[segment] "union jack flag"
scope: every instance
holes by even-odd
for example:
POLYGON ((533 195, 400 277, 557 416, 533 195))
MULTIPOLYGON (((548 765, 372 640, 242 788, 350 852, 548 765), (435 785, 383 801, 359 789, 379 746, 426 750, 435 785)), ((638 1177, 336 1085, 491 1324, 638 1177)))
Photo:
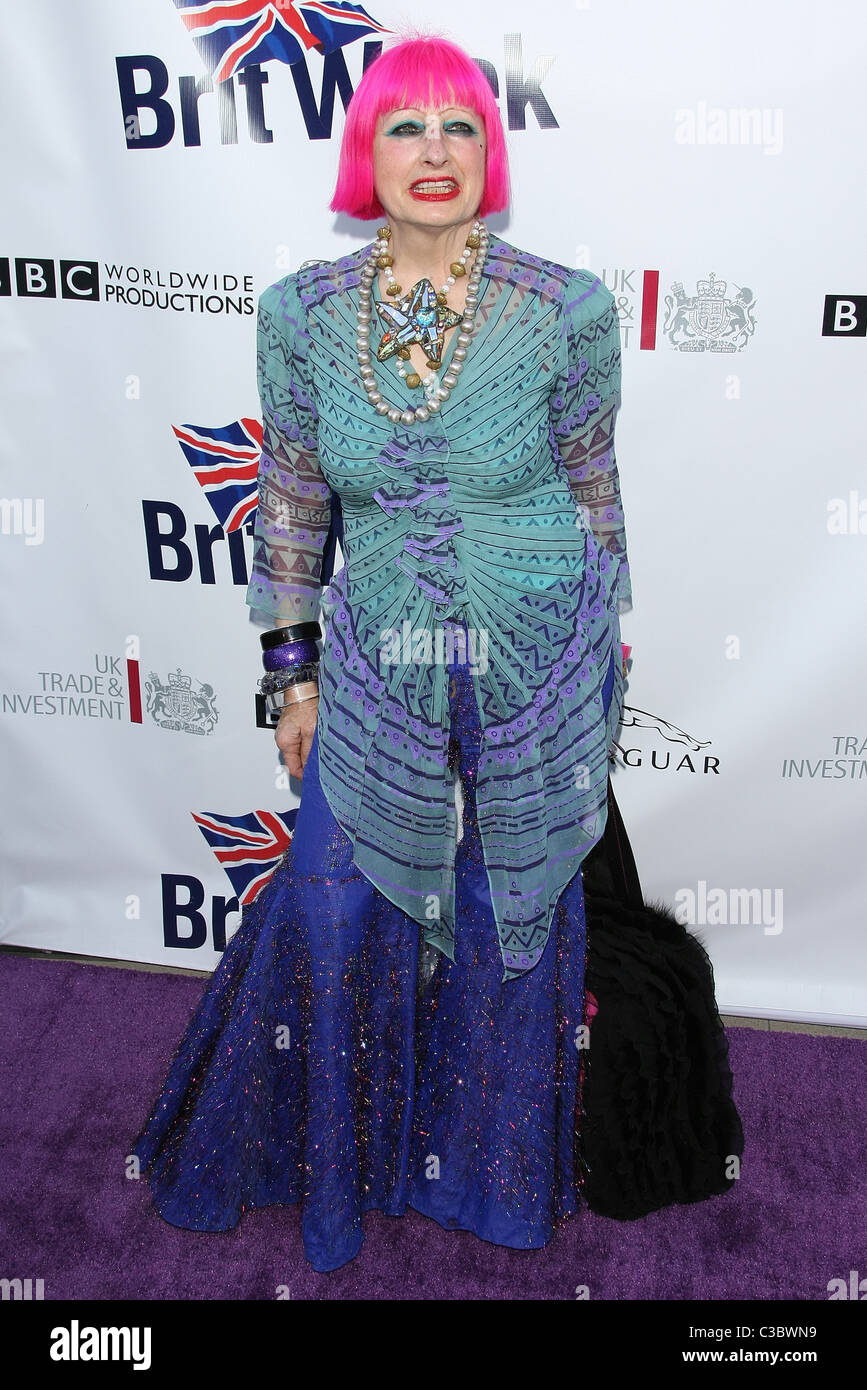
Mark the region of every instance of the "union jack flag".
MULTIPOLYGON (((258 507, 258 469, 264 429, 259 419, 244 417, 224 427, 211 427, 188 425, 172 426, 173 431, 218 520, 226 532, 240 529, 258 507)), ((321 584, 326 586, 333 576, 337 544, 343 551, 343 520, 339 494, 333 493, 331 501, 331 524, 323 549, 321 584)))
POLYGON ((259 419, 243 418, 224 427, 214 428, 186 425, 172 427, 180 446, 225 532, 240 529, 258 504, 257 473, 264 429, 259 419))
POLYGON ((278 862, 291 843, 297 815, 297 807, 289 811, 278 813, 261 810, 240 816, 228 816, 215 813, 193 813, 193 818, 227 874, 242 908, 252 902, 268 881, 278 862))
POLYGON ((291 65, 302 60, 311 48, 327 55, 368 33, 392 33, 359 6, 339 0, 274 0, 264 4, 259 0, 211 0, 208 4, 194 0, 173 0, 214 82, 224 81, 249 64, 275 59, 291 65))

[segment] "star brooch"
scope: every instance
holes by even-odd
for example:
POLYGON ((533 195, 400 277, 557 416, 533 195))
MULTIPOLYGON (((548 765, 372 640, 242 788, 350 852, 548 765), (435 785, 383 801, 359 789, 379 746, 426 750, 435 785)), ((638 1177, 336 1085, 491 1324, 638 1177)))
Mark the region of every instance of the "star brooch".
POLYGON ((461 322, 461 315, 440 302, 431 281, 426 278, 416 283, 398 303, 377 303, 376 308, 387 326, 376 353, 378 360, 383 361, 397 353, 404 359, 408 358, 410 345, 419 344, 427 356, 428 364, 433 370, 441 366, 445 331, 461 322))

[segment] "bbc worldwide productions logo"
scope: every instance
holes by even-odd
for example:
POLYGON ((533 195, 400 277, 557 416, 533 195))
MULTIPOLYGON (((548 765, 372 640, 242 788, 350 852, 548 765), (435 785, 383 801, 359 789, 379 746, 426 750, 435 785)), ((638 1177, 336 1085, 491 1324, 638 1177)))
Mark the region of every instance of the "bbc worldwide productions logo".
POLYGON ((100 301, 113 305, 187 313, 249 317, 255 313, 252 275, 243 272, 188 270, 113 262, 64 259, 22 256, 15 258, 0 258, 0 297, 15 295, 22 299, 100 301))
POLYGON ((0 257, 0 296, 10 297, 13 293, 20 298, 33 298, 95 301, 100 299, 99 263, 95 261, 30 257, 0 257))

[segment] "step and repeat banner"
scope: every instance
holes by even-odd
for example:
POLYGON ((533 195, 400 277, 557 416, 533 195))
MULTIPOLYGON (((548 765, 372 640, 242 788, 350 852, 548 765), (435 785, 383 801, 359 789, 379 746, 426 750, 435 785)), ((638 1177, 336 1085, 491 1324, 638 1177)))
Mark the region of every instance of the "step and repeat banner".
MULTIPOLYGON (((301 785, 288 779, 255 692, 261 668, 259 631, 246 604, 261 433, 256 385, 256 305, 261 290, 310 258, 331 259, 370 241, 375 227, 329 213, 345 107, 367 63, 419 17, 396 1, 185 4, 171 0, 11 6, 3 84, 4 190, 0 266, 3 631, 0 703, 4 752, 2 942, 85 955, 211 969, 291 838, 301 785)), ((866 287, 863 162, 865 18, 860 5, 829 0, 821 14, 797 0, 647 6, 639 0, 440 2, 427 25, 464 45, 491 80, 508 133, 514 201, 490 226, 512 244, 602 276, 617 298, 623 350, 623 401, 616 438, 636 606, 621 622, 633 658, 611 773, 647 898, 671 904, 711 951, 723 1011, 867 1025, 865 893, 867 495, 864 410, 866 287)))

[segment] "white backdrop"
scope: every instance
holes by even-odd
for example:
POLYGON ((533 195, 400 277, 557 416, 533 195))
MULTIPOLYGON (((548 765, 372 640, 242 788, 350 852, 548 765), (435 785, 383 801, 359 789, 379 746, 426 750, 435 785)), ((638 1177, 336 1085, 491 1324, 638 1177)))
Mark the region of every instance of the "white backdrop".
MULTIPOLYGON (((867 747, 864 650, 867 532, 863 387, 866 309, 863 164, 865 17, 856 0, 828 0, 820 14, 800 0, 648 6, 636 0, 441 3, 431 21, 496 72, 513 167, 513 208, 489 224, 514 245, 602 274, 621 305, 624 401, 616 436, 636 606, 621 622, 634 654, 614 782, 647 896, 676 904, 710 948, 722 1011, 867 1025, 864 844, 867 747), (667 303, 686 302, 672 329, 667 303)), ((364 243, 374 228, 329 213, 344 106, 310 138, 292 67, 263 62, 264 86, 234 78, 236 133, 207 89, 198 101, 199 143, 181 97, 208 73, 171 0, 19 7, 7 2, 2 241, 2 708, 5 774, 2 939, 5 943, 209 969, 239 920, 235 892, 252 894, 282 848, 299 800, 254 705, 261 649, 244 600, 251 536, 233 534, 234 569, 217 513, 189 461, 221 456, 211 434, 233 426, 225 453, 256 466, 255 304, 260 290, 309 258, 332 258, 364 243), (148 278, 161 287, 204 276, 210 298, 141 303, 148 278), (160 123, 144 108, 136 130, 121 91, 145 92, 165 73, 160 123), (164 577, 179 557, 152 536, 184 529, 190 572, 164 577), (213 571, 195 553, 195 529, 214 532, 213 571), (175 430, 195 430, 204 454, 185 456, 175 430), (254 139, 257 90, 272 140, 254 139)), ((410 5, 384 0, 368 10, 381 25, 402 27, 417 17, 410 5)), ((365 38, 341 49, 351 83, 361 76, 365 38)), ((305 69, 319 102, 324 58, 311 51, 305 69)))

